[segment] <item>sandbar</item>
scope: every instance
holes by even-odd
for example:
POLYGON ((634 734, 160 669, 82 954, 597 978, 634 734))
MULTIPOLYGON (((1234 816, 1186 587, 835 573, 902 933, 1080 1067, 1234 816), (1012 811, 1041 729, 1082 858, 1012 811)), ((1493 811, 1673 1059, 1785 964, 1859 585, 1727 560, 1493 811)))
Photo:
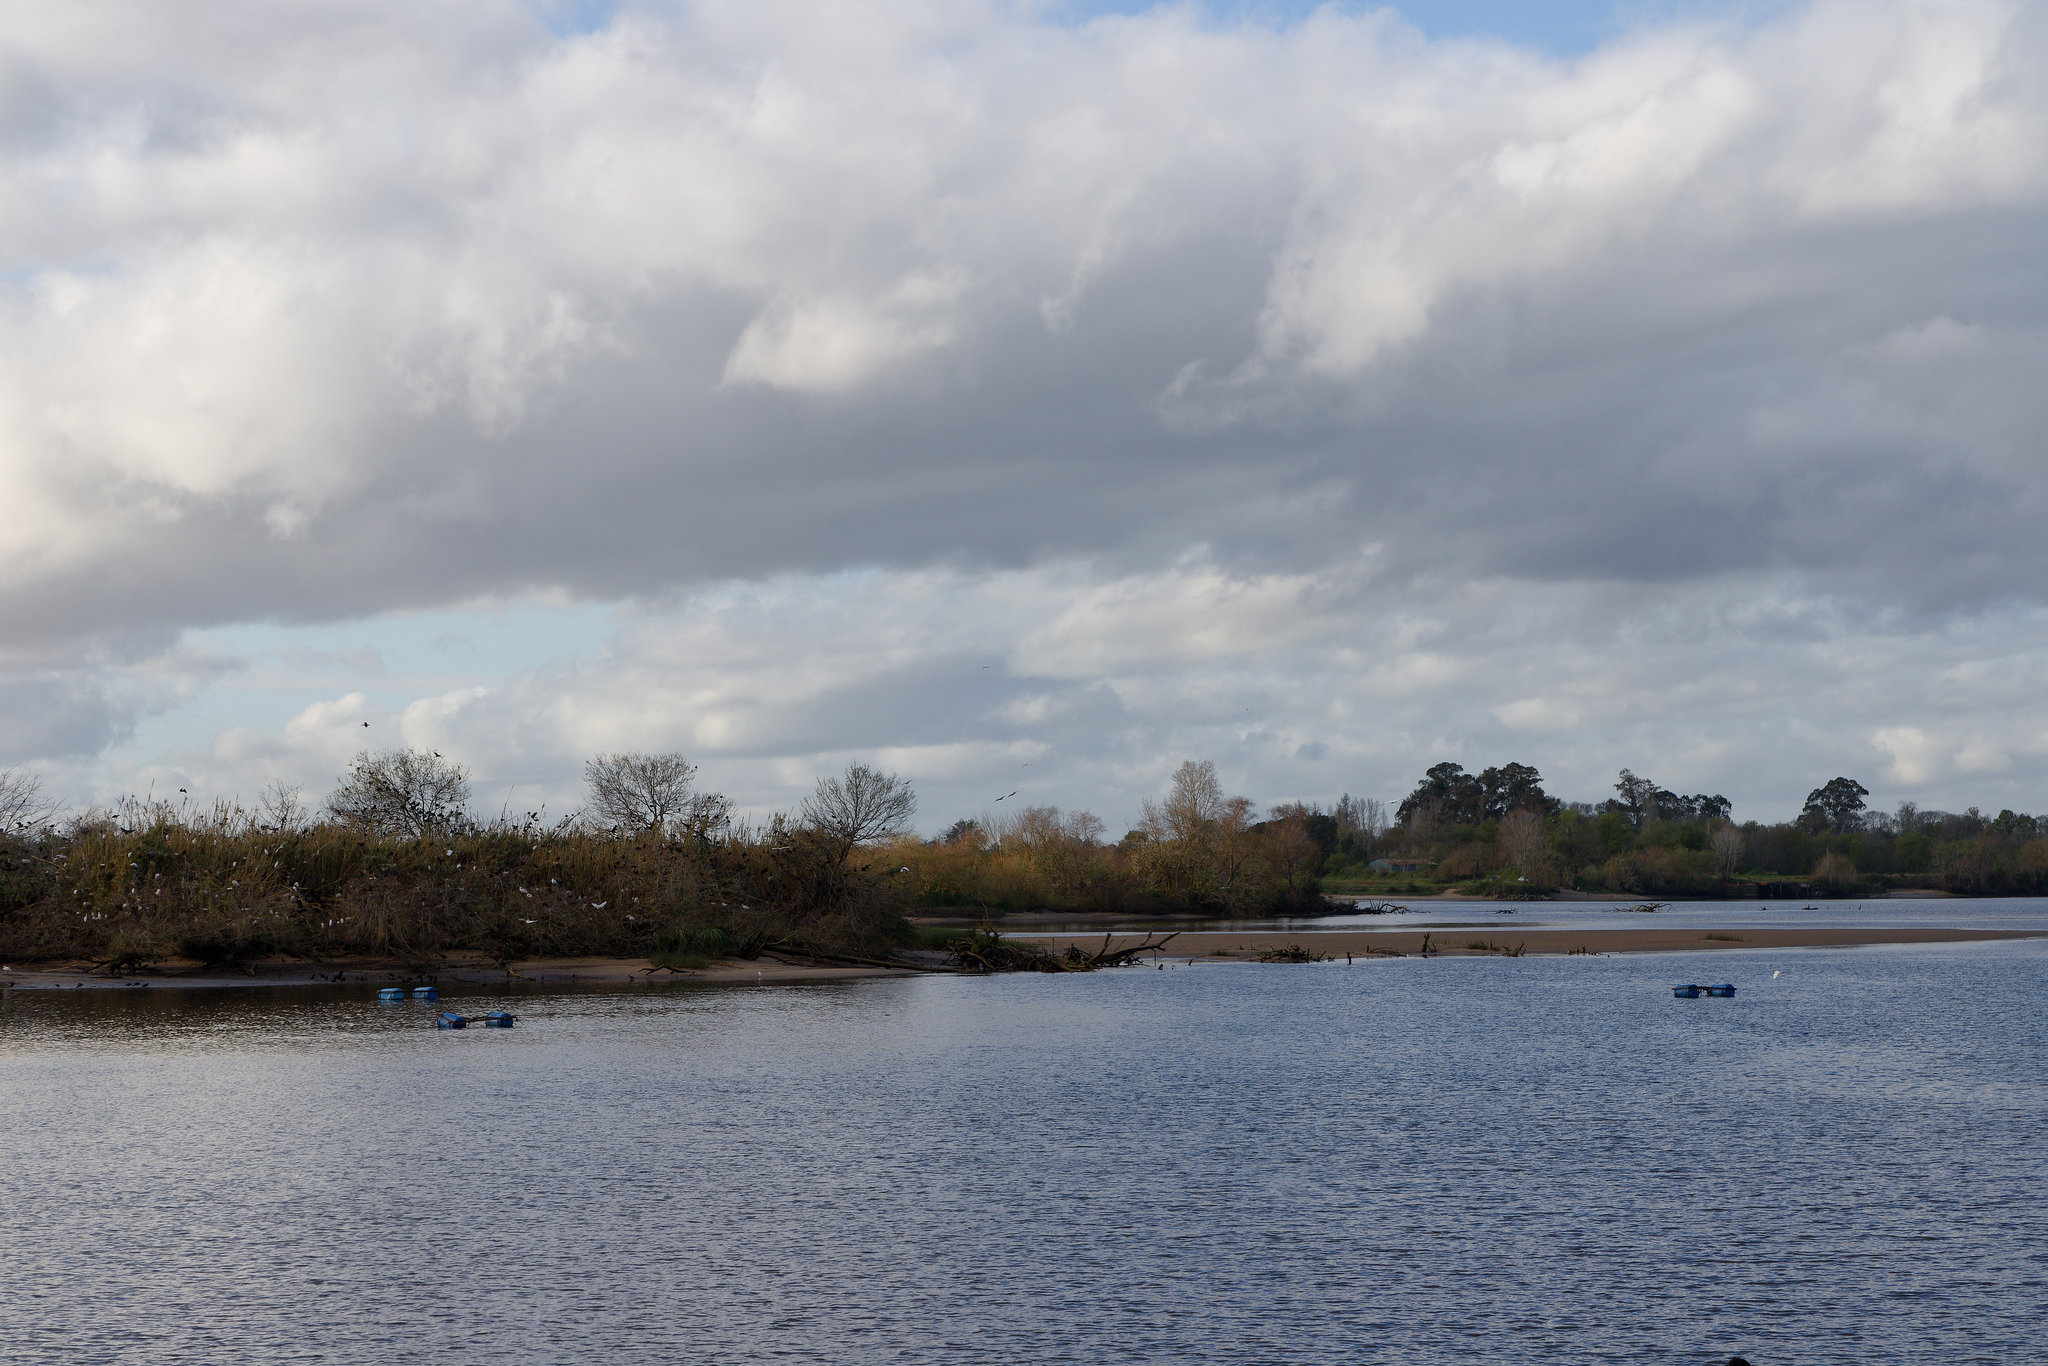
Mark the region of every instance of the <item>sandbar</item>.
MULTIPOLYGON (((366 960, 317 964, 289 961, 254 962, 237 969, 170 963, 153 970, 110 977, 84 964, 9 965, 0 977, 3 989, 149 989, 457 985, 609 985, 696 983, 719 985, 824 982, 907 976, 946 970, 936 954, 924 954, 923 961, 891 966, 763 959, 719 962, 697 970, 672 972, 635 959, 591 957, 532 960, 509 964, 458 956, 428 967, 366 960)), ((1176 934, 1161 952, 1167 958, 1200 962, 1239 961, 1296 944, 1336 958, 1420 954, 1427 937, 1431 952, 1448 956, 1609 954, 1740 949, 1777 949, 1949 943, 2048 937, 2048 931, 1906 927, 1663 927, 1521 930, 1487 923, 1420 930, 1186 931, 1176 934)), ((1102 934, 1064 934, 1034 937, 1060 951, 1071 944, 1093 951, 1102 945, 1102 934)), ((1147 937, 1125 931, 1111 936, 1118 947, 1147 937)))
MULTIPOLYGON (((2048 937, 2048 931, 1906 927, 1672 927, 1652 926, 1588 929, 1522 929, 1490 925, 1413 930, 1253 931, 1191 931, 1178 934, 1162 952, 1175 959, 1246 959, 1264 951, 1296 945, 1341 958, 1347 952, 1361 957, 1390 952, 1411 956, 1420 953, 1427 937, 1431 951, 1450 956, 1492 955, 1519 949, 1529 955, 1602 954, 1734 949, 1839 947, 1893 944, 1925 944, 2048 937)), ((1057 950, 1072 944, 1091 949, 1099 947, 1102 935, 1073 934, 1046 937, 1057 950)), ((1120 943, 1136 936, 1117 936, 1120 943)))

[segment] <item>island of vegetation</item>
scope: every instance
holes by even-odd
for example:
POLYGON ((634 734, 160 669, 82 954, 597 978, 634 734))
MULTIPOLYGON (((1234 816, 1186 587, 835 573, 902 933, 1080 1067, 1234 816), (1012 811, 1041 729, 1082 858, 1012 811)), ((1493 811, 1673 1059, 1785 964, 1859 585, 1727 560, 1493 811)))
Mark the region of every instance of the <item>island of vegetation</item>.
MULTIPOLYGON (((1736 823, 1722 796, 1680 796, 1626 770, 1599 804, 1550 797, 1536 768, 1513 762, 1472 775, 1453 762, 1435 765, 1397 806, 1371 799, 1258 807, 1224 791, 1211 762, 1188 761, 1121 839, 1110 840, 1096 815, 1045 807, 959 820, 933 840, 909 833, 917 797, 908 781, 859 763, 819 782, 798 809, 757 822, 735 818, 730 800, 694 785, 695 768, 676 754, 608 754, 586 764, 589 805, 571 817, 472 818, 464 768, 427 750, 361 754, 319 807, 277 785, 255 806, 140 800, 63 815, 44 803, 32 774, 0 772, 0 963, 73 964, 116 976, 176 965, 234 969, 264 960, 311 964, 375 960, 425 971, 459 953, 505 967, 538 959, 601 955, 686 972, 732 957, 880 967, 948 956, 960 967, 1026 958, 917 919, 974 922, 1029 912, 1123 917, 1310 916, 1362 898, 1454 894, 1512 900, 1571 894, 1637 898, 1869 895, 1889 891, 1987 895, 2048 893, 2048 838, 2041 820, 2012 812, 1868 811, 1862 785, 1839 777, 1810 793, 1799 818, 1782 824, 1736 823)), ((1070 945, 1065 962, 1132 961, 1129 953, 1070 945)))

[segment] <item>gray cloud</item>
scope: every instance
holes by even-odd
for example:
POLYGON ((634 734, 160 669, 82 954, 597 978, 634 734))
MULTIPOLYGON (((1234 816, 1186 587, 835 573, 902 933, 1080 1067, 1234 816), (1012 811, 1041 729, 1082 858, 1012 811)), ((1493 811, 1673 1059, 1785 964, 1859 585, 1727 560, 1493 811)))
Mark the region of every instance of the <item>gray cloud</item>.
MULTIPOLYGON (((9 640, 91 678, 108 644, 237 621, 324 621, 533 592, 675 604, 728 584, 939 574, 957 604, 1013 631, 938 629, 890 665, 746 706, 618 661, 572 661, 443 708, 434 724, 531 728, 470 741, 507 769, 561 775, 578 743, 631 741, 537 700, 548 678, 578 697, 615 664, 649 707, 771 799, 780 763, 862 749, 1084 745, 1105 792, 1143 786, 1166 748, 1228 737, 1209 704, 1259 716, 1271 743, 1234 742, 1248 774, 1301 783, 1369 753, 1418 757, 1466 736, 1611 731, 1713 777, 1757 739, 1669 741, 1670 716, 1606 685, 1636 666, 1616 622, 1656 640, 1654 673, 1705 648, 1769 650, 1810 692, 1746 693, 1716 664, 1732 731, 1796 715, 1831 668, 1788 641, 1929 641, 2023 619, 2041 599, 2048 163, 2048 19, 2038 4, 1813 4, 1759 28, 1704 22, 1640 30, 1569 62, 1482 44, 1428 44, 1389 16, 1325 11, 1298 28, 1206 27, 1187 10, 1053 28, 1002 6, 897 5, 878 15, 797 2, 628 7, 596 34, 561 37, 525 5, 212 5, 203 24, 121 4, 58 6, 11 22, 0 79, 0 613, 9 640), (1366 674, 1440 660, 1458 679, 1368 723, 1326 716, 1348 649, 1366 674), (1546 632, 1503 657, 1487 602, 1511 602, 1546 632), (964 700, 977 648, 1010 661, 995 695, 964 700), (996 610, 974 596, 1024 586, 1047 603, 996 610), (1210 613, 1230 638, 1190 652, 1210 613)), ((1937 727, 1871 705, 1827 739, 1934 782, 1985 743, 1946 701, 1937 727)), ((121 732, 45 689, 22 703, 22 747, 55 756, 121 732)), ((288 736, 242 737, 243 756, 312 754, 288 736)), ((767 635, 787 650, 762 677, 800 672, 801 634, 767 635)))

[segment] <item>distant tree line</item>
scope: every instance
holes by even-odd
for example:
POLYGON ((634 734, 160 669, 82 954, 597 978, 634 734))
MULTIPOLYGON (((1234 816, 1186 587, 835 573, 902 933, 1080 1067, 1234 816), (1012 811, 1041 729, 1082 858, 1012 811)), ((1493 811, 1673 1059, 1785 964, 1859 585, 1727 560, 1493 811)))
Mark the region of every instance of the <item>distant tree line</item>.
POLYGON ((1845 895, 1899 886, 1966 893, 2048 894, 2048 820, 2006 810, 1989 817, 1974 807, 1963 813, 1931 811, 1903 801, 1893 813, 1871 812, 1864 785, 1839 776, 1808 793, 1798 818, 1781 824, 1735 823, 1728 798, 1717 794, 1681 795, 1623 768, 1610 797, 1597 803, 1559 801, 1544 791, 1538 771, 1516 762, 1470 774, 1454 762, 1432 766, 1397 808, 1393 830, 1367 847, 1362 842, 1324 870, 1326 876, 1370 879, 1376 874, 1367 855, 1420 869, 1384 869, 1381 880, 1454 885, 1505 896, 1536 895, 1560 888, 1644 895, 1749 895, 1771 888, 1811 895, 1845 895))
POLYGON ((1346 795, 1329 808, 1295 801, 1265 808, 1225 789, 1212 762, 1187 760, 1119 840, 1091 813, 1044 806, 957 820, 936 840, 909 832, 918 801, 909 781, 859 763, 819 781, 798 808, 758 822, 736 819, 730 799, 695 786, 696 768, 678 754, 597 755, 585 766, 588 805, 553 822, 537 811, 475 819, 467 770, 429 749, 359 754, 319 805, 276 783, 253 808, 137 800, 62 817, 27 773, 0 770, 0 959, 92 961, 111 971, 179 957, 217 964, 283 954, 317 961, 355 954, 422 962, 465 949, 508 962, 542 954, 618 953, 675 962, 778 945, 820 952, 870 954, 910 936, 906 914, 942 908, 968 914, 1037 909, 1148 914, 1286 915, 1324 910, 1326 892, 1429 891, 1448 886, 1510 898, 1568 888, 1640 896, 1846 894, 1909 886, 1975 894, 2048 894, 2048 820, 2010 811, 1869 810, 1864 786, 1841 776, 1813 790, 1792 822, 1736 824, 1725 796, 1677 793, 1625 769, 1600 803, 1556 799, 1533 766, 1512 762, 1471 774, 1455 763, 1435 764, 1397 805, 1346 795))

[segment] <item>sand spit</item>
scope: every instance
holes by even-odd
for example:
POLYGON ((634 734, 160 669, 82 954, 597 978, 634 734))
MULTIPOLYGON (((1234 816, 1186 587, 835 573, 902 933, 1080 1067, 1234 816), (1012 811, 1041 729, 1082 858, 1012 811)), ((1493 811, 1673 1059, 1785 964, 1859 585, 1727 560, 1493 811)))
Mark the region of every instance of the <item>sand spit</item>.
MULTIPOLYGON (((1331 956, 1419 955, 1427 938, 1431 952, 1451 956, 1481 956, 1520 951, 1532 956, 1583 953, 1634 953, 1729 949, 1792 948, 1963 942, 2048 937, 2048 932, 1904 927, 1875 928, 1639 927, 1604 929, 1519 929, 1498 924, 1468 927, 1432 927, 1427 930, 1258 931, 1254 932, 1194 931, 1180 934, 1167 946, 1166 957, 1182 960, 1249 959, 1260 953, 1297 944, 1331 956)), ((1090 942, 1087 935, 1052 936, 1054 947, 1090 942)))
MULTIPOLYGON (((825 982, 914 975, 940 967, 937 955, 926 955, 927 964, 892 967, 760 960, 720 962, 699 970, 674 972, 651 967, 644 959, 559 958, 500 965, 489 961, 456 959, 430 968, 369 961, 333 963, 265 962, 234 969, 172 963, 150 973, 110 978, 84 964, 11 966, 0 972, 0 989, 164 989, 278 987, 320 988, 410 985, 621 985, 680 982, 724 984, 825 982)), ((1160 957, 1180 962, 1244 961, 1297 944, 1335 959, 1420 954, 1427 938, 1430 953, 1451 956, 1610 954, 1736 949, 1773 949, 1968 942, 2048 937, 2048 932, 1914 927, 1864 928, 1652 927, 1580 930, 1515 928, 1486 924, 1399 931, 1188 931, 1175 936, 1160 957)), ((1101 946, 1101 935, 1067 934, 1043 937, 1057 953, 1073 943, 1091 951, 1101 946)))

